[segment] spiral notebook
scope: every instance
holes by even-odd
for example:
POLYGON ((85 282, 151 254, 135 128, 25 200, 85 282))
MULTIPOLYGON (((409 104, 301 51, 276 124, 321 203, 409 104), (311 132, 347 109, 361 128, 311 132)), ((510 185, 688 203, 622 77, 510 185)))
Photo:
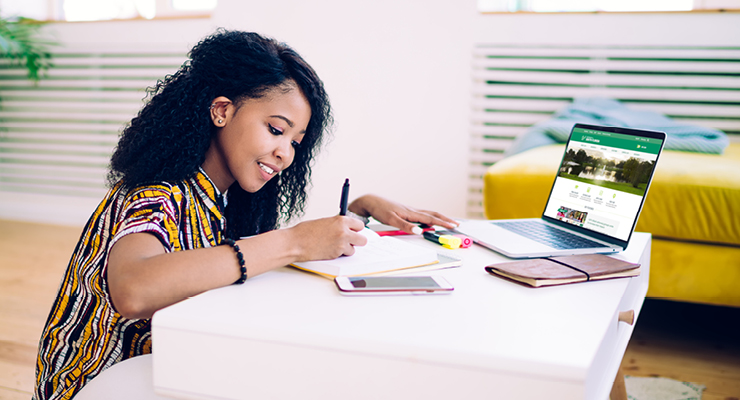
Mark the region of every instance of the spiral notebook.
POLYGON ((355 255, 341 257, 330 260, 323 260, 294 263, 290 266, 332 279, 337 276, 392 275, 390 274, 415 273, 438 269, 454 267, 461 265, 461 260, 439 253, 433 249, 415 244, 408 241, 389 236, 381 236, 367 228, 361 232, 369 239, 367 245, 355 247, 355 255))

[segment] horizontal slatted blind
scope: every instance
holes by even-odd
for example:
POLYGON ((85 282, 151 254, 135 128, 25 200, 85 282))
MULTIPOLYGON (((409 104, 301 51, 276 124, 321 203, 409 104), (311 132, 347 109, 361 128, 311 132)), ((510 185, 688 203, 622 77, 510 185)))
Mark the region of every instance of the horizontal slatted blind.
POLYGON ((469 195, 467 213, 470 218, 484 218, 482 204, 482 177, 488 167, 503 158, 503 154, 515 138, 525 133, 531 125, 550 118, 552 114, 579 97, 600 97, 616 99, 635 109, 655 111, 666 115, 680 122, 717 128, 740 140, 740 48, 694 47, 634 47, 512 46, 481 44, 475 46, 473 57, 473 88, 469 195))
POLYGON ((101 198, 106 190, 105 178, 111 153, 117 142, 120 131, 142 107, 146 89, 178 69, 187 57, 184 53, 165 49, 107 49, 96 51, 69 48, 56 50, 53 55, 53 66, 46 77, 37 83, 27 80, 23 69, 8 64, 6 60, 0 63, 0 191, 7 192, 101 198))

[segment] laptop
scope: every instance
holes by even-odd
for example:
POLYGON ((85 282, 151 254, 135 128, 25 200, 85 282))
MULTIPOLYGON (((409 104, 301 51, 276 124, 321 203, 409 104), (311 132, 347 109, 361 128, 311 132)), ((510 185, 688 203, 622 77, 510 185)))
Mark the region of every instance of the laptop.
POLYGON ((544 210, 540 218, 498 220, 464 220, 456 230, 483 246, 512 258, 531 258, 583 254, 616 253, 626 248, 633 232, 648 191, 658 159, 662 151, 666 135, 662 132, 626 128, 576 124, 572 129, 557 174, 544 210))

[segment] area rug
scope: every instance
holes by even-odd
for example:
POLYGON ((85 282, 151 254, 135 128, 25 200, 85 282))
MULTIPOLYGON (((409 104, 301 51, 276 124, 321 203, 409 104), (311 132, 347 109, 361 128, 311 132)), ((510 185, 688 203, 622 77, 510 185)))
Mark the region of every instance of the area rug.
POLYGON ((684 382, 662 377, 639 377, 625 376, 625 385, 629 400, 701 400, 703 391, 707 388, 703 385, 689 382, 684 382))

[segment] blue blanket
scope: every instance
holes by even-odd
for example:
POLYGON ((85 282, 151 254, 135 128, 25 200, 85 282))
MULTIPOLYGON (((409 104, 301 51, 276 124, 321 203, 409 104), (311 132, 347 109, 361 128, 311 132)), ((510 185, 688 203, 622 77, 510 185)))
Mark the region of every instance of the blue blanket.
POLYGON ((724 150, 729 144, 729 140, 724 132, 711 128, 691 125, 681 124, 659 113, 630 109, 614 99, 594 98, 578 99, 563 109, 555 113, 551 119, 534 125, 523 135, 517 139, 514 143, 506 152, 507 156, 532 148, 544 145, 566 142, 575 123, 582 123, 596 125, 602 125, 662 131, 668 135, 664 148, 670 150, 722 154, 724 150))

